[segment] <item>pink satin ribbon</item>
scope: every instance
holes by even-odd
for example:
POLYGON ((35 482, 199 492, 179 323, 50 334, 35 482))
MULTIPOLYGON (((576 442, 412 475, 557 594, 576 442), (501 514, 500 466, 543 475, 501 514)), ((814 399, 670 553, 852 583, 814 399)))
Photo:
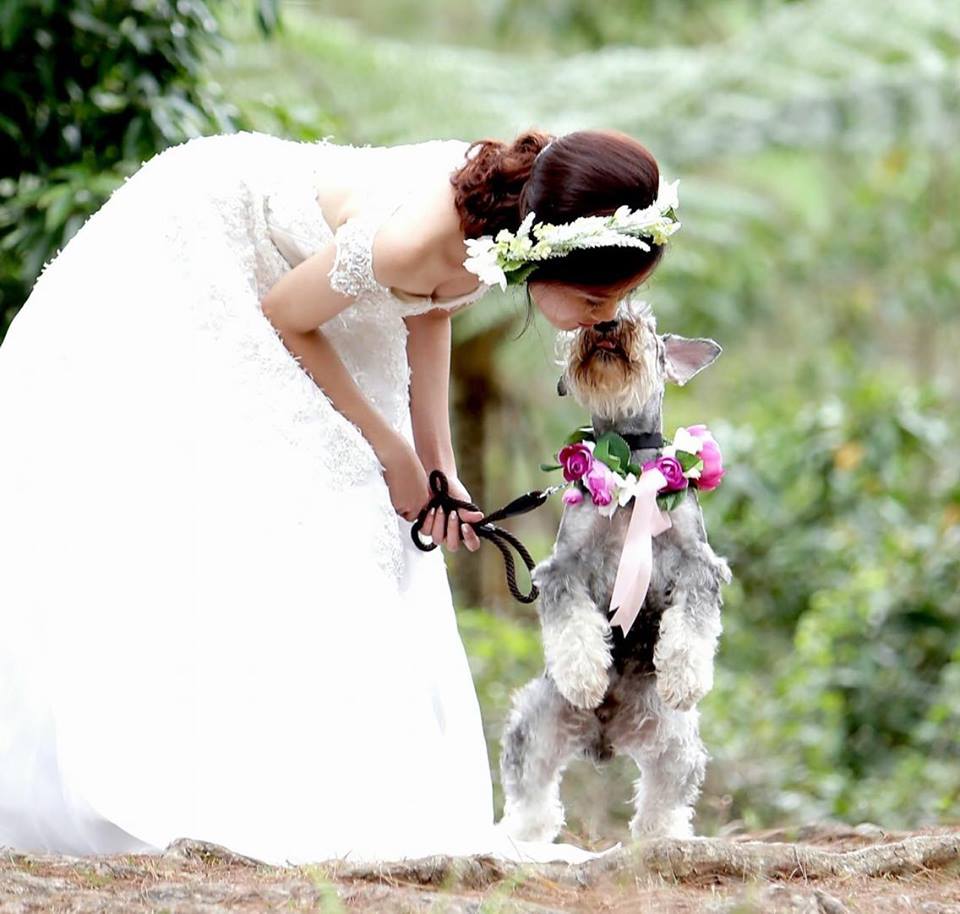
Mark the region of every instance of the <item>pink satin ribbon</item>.
POLYGON ((642 473, 637 485, 632 512, 619 562, 610 605, 608 612, 617 611, 610 621, 611 626, 619 624, 625 637, 641 609, 649 586, 652 570, 652 538, 670 528, 672 523, 668 513, 661 510, 656 501, 657 492, 666 485, 666 479, 659 470, 651 468, 642 473))

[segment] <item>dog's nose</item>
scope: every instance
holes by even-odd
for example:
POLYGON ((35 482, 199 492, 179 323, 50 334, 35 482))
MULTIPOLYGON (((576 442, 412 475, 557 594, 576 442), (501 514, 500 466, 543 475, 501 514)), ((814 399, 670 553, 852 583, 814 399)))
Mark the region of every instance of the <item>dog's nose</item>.
POLYGON ((614 331, 618 324, 618 320, 611 320, 609 321, 605 321, 595 324, 593 328, 597 333, 606 333, 614 331))

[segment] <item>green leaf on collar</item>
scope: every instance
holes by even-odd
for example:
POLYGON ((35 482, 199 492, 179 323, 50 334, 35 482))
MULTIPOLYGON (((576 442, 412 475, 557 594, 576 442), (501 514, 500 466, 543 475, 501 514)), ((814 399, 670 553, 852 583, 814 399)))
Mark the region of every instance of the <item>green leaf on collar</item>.
POLYGON ((587 440, 594 441, 594 432, 592 426, 583 426, 578 428, 565 439, 565 444, 575 444, 587 440))
POLYGON ((607 452, 618 460, 619 467, 625 468, 629 465, 631 453, 629 446, 623 437, 614 432, 606 432, 597 441, 597 448, 604 444, 606 445, 607 452))
POLYGON ((677 491, 661 493, 657 494, 657 502, 659 507, 665 511, 672 511, 677 507, 686 495, 689 488, 689 486, 677 491))
MULTIPOLYGON (((614 472, 619 474, 621 467, 621 462, 619 456, 611 452, 611 442, 608 436, 604 434, 597 442, 593 452, 593 458, 605 464, 614 472)), ((629 454, 627 459, 629 460, 629 454)))
POLYGON ((677 450, 674 455, 685 473, 699 465, 702 465, 702 460, 698 455, 682 450, 677 450))

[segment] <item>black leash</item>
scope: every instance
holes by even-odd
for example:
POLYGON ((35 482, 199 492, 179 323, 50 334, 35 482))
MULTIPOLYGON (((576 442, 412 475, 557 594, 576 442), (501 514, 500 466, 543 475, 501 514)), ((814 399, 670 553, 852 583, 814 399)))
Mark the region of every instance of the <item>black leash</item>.
MULTIPOLYGON (((513 547, 526 566, 529 573, 536 565, 526 548, 518 538, 493 522, 531 511, 544 504, 551 494, 565 487, 559 484, 542 491, 533 491, 523 494, 500 509, 472 522, 462 521, 473 527, 479 537, 491 541, 500 551, 504 560, 506 581, 512 595, 521 603, 533 603, 540 593, 532 581, 530 591, 525 594, 520 591, 516 579, 515 561, 509 547, 513 547)), ((419 535, 430 509, 441 508, 448 516, 453 509, 481 510, 474 503, 454 498, 449 493, 448 480, 442 471, 435 469, 430 472, 429 483, 433 495, 425 507, 420 511, 411 531, 413 542, 422 551, 431 551, 437 547, 436 543, 422 541, 419 535)))

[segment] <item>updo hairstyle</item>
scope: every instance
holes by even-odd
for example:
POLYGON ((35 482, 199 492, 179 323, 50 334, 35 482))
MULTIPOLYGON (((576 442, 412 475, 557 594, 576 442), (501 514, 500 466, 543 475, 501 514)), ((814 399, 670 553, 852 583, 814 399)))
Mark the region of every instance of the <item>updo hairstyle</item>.
MULTIPOLYGON (((531 210, 537 222, 565 223, 583 216, 612 214, 621 205, 640 210, 655 201, 659 186, 659 166, 644 145, 626 134, 610 130, 581 130, 555 137, 533 129, 521 134, 511 143, 488 139, 475 140, 467 149, 467 164, 451 177, 462 230, 466 238, 497 234, 503 227, 513 232, 531 210)), ((663 247, 650 241, 650 251, 634 247, 605 247, 577 250, 564 256, 543 261, 526 280, 562 283, 603 297, 623 294, 647 278, 662 257, 663 247)))

